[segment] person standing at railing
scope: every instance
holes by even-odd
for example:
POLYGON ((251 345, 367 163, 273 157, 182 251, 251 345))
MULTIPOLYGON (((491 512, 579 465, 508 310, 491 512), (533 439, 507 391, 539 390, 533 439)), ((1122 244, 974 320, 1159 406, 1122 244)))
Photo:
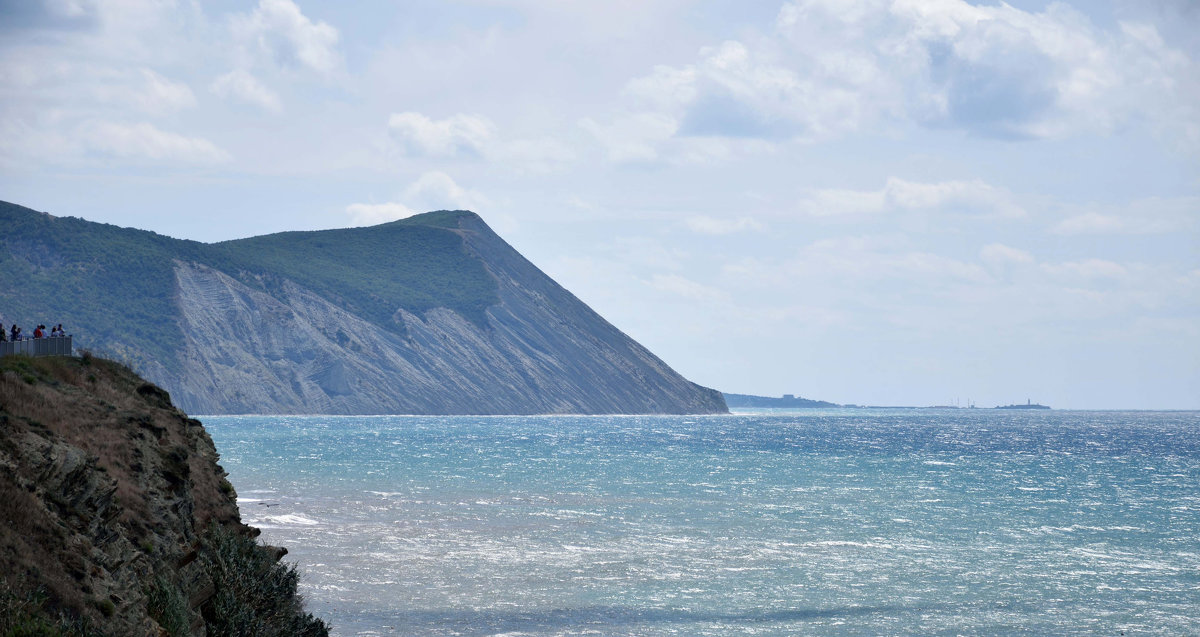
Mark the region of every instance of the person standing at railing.
POLYGON ((39 339, 43 338, 44 334, 43 329, 42 331, 43 326, 39 323, 35 328, 33 335, 33 339, 39 339))
POLYGON ((14 323, 11 328, 10 341, 16 342, 21 340, 21 329, 14 323))

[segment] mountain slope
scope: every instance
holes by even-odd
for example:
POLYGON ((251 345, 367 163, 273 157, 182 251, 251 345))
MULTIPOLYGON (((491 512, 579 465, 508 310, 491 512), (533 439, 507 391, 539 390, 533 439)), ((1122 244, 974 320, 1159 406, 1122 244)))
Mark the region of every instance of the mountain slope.
POLYGON ((71 218, 58 218, 0 202, 0 223, 15 230, 0 238, 0 288, 5 300, 0 321, 66 323, 77 344, 124 359, 146 376, 171 391, 180 406, 194 413, 410 413, 433 414, 615 413, 709 413, 726 411, 722 395, 687 381, 528 262, 469 211, 440 211, 370 228, 286 233, 205 245, 71 218))

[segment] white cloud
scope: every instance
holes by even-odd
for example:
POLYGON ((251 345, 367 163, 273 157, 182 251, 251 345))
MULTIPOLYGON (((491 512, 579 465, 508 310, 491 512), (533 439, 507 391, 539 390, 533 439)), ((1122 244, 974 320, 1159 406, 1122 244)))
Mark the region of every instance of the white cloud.
POLYGON ((1004 5, 974 5, 962 0, 919 1, 915 0, 793 0, 782 5, 773 34, 702 48, 695 63, 678 66, 657 66, 647 75, 629 81, 624 92, 631 104, 607 125, 589 125, 615 158, 655 159, 661 146, 676 137, 753 138, 772 141, 827 139, 856 132, 911 124, 964 130, 976 135, 1014 139, 1059 138, 1084 133, 1107 133, 1144 119, 1197 146, 1200 140, 1200 68, 1186 54, 1168 47, 1153 25, 1124 23, 1105 31, 1065 4, 1053 3, 1039 14, 1004 5), (675 125, 637 134, 630 123, 653 121, 652 116, 675 125))
POLYGON ((952 282, 973 284, 988 280, 988 275, 979 265, 911 247, 905 237, 867 236, 863 237, 843 237, 820 240, 805 246, 787 269, 791 276, 801 275, 807 277, 830 275, 864 281, 889 281, 904 280, 917 287, 935 282, 941 284, 952 282))
POLYGON ((1052 277, 1063 284, 1072 285, 1082 285, 1129 279, 1130 270, 1125 266, 1109 260, 1092 258, 1083 260, 1043 265, 1043 270, 1052 277))
POLYGON ((576 153, 570 146, 556 139, 547 137, 539 139, 518 139, 488 147, 486 152, 490 160, 528 172, 550 172, 566 166, 576 158, 576 153))
POLYGON ((690 255, 674 244, 666 244, 655 238, 634 236, 619 238, 604 248, 610 262, 619 262, 626 268, 638 268, 648 270, 657 270, 680 271, 684 269, 684 263, 690 255))
POLYGON ((248 71, 238 68, 216 78, 210 85, 210 90, 219 97, 236 99, 242 102, 254 105, 268 112, 277 113, 282 112, 282 104, 277 94, 264 85, 248 71))
POLYGON ((488 199, 478 192, 464 188, 456 183, 450 176, 442 172, 432 171, 423 174, 406 188, 396 201, 376 204, 357 203, 348 205, 345 210, 354 225, 373 225, 408 217, 421 212, 443 209, 465 209, 478 212, 490 206, 488 199))
POLYGON ((658 146, 672 137, 678 129, 678 122, 670 116, 654 113, 643 113, 617 119, 607 126, 587 117, 579 122, 583 129, 592 134, 606 151, 609 159, 616 162, 627 162, 650 161, 658 158, 658 146))
POLYGON ((144 110, 151 113, 166 113, 190 107, 196 105, 196 100, 190 88, 185 84, 170 80, 149 69, 143 68, 140 72, 142 88, 137 98, 144 110))
POLYGON ((658 65, 650 75, 632 80, 625 87, 624 92, 635 99, 641 106, 647 106, 654 110, 668 111, 677 109, 692 102, 697 97, 697 70, 691 66, 677 69, 666 65, 658 65))
POLYGON ((882 189, 875 191, 864 191, 833 189, 820 189, 809 192, 799 204, 799 209, 805 214, 818 217, 875 214, 899 211, 940 211, 1009 218, 1025 216, 1025 210, 1015 203, 1008 192, 979 180, 926 183, 914 182, 890 176, 882 189))
POLYGON ((109 122, 93 122, 83 126, 82 133, 87 147, 96 152, 121 157, 176 161, 194 163, 213 163, 229 161, 230 155, 204 138, 189 137, 161 130, 148 123, 128 124, 109 122))
POLYGON ((461 187, 448 174, 438 171, 431 171, 423 174, 404 191, 404 200, 414 202, 415 207, 425 210, 444 209, 465 209, 477 212, 491 205, 489 200, 478 192, 461 187))
POLYGON ((233 16, 231 25, 235 37, 245 45, 268 57, 277 64, 286 68, 303 67, 325 75, 333 71, 341 64, 341 57, 336 47, 339 39, 339 30, 324 22, 313 22, 290 0, 260 0, 258 5, 251 13, 233 16))
POLYGON ((1196 71, 1192 65, 1164 45, 1152 26, 1123 24, 1113 31, 1100 31, 1087 17, 1064 4, 1055 3, 1036 14, 1006 5, 973 5, 963 1, 871 0, 854 3, 796 0, 785 5, 779 16, 778 29, 798 57, 824 70, 831 55, 854 59, 865 70, 847 81, 832 73, 816 72, 824 86, 847 85, 860 96, 879 89, 895 98, 892 105, 898 114, 932 125, 960 128, 982 135, 1006 137, 1060 137, 1084 131, 1107 131, 1146 112, 1162 113, 1161 104, 1177 105, 1190 99, 1172 86, 1196 71))
POLYGON ((874 214, 882 213, 887 209, 885 191, 861 191, 841 189, 819 189, 808 192, 799 205, 800 211, 810 216, 825 217, 831 217, 847 215, 874 214))
POLYGON ((463 154, 482 155, 494 134, 494 125, 486 118, 477 115, 459 114, 440 120, 434 120, 420 113, 412 112, 393 113, 387 122, 390 136, 409 154, 420 156, 449 157, 463 154))
POLYGON ((980 259, 991 266, 1004 267, 1010 265, 1025 265, 1034 263, 1035 259, 1029 252, 999 243, 992 243, 980 249, 980 259))
POLYGON ((856 96, 845 91, 823 87, 801 73, 774 60, 772 56, 736 41, 726 41, 720 45, 702 49, 697 63, 680 68, 657 66, 651 75, 631 80, 624 92, 633 99, 635 106, 646 108, 637 114, 624 117, 626 121, 653 121, 653 117, 672 122, 670 130, 658 127, 659 139, 676 134, 683 137, 723 137, 753 139, 816 139, 854 127, 856 115, 861 109, 856 96))
POLYGON ((733 293, 737 302, 767 292, 780 299, 804 298, 806 304, 844 315, 859 328, 878 322, 907 326, 919 331, 954 329, 969 323, 974 331, 987 324, 1010 327, 1017 324, 1037 326, 1038 331, 1071 324, 1094 326, 1102 316, 1111 326, 1115 316, 1131 320, 1161 312, 1164 317, 1194 316, 1200 275, 1169 265, 1150 265, 1099 258, 1041 262, 1026 250, 995 242, 979 248, 977 260, 958 258, 941 250, 919 247, 900 235, 827 238, 805 245, 787 257, 762 256, 746 257, 723 265, 716 287, 733 293))
POLYGON ((356 226, 370 226, 406 218, 419 213, 402 204, 394 202, 379 204, 352 204, 346 207, 346 213, 350 215, 352 224, 356 226))
POLYGON ((707 303, 719 303, 727 301, 729 297, 727 293, 719 289, 696 282, 677 274, 655 274, 645 283, 655 290, 685 299, 707 303))
POLYGON ((1155 198, 1136 201, 1126 206, 1107 206, 1100 210, 1090 210, 1071 215, 1053 226, 1050 232, 1063 235, 1134 235, 1157 234, 1191 230, 1195 228, 1200 217, 1200 197, 1155 198))
POLYGON ((1090 212, 1073 216, 1062 221, 1052 228, 1053 233, 1070 235, 1077 234, 1123 234, 1127 232, 1128 225, 1127 221, 1118 215, 1104 214, 1090 212))
POLYGON ((521 172, 546 173, 560 168, 575 160, 576 152, 565 143, 552 137, 504 139, 497 134, 497 126, 488 118, 480 115, 459 113, 437 121, 419 112, 392 113, 388 121, 389 138, 403 154, 412 157, 433 157, 442 158, 467 157, 484 159, 495 165, 521 172))
POLYGON ((764 225, 750 217, 726 218, 718 218, 702 215, 686 219, 686 225, 695 233, 710 235, 726 235, 749 230, 762 230, 764 225))
POLYGON ((913 210, 942 208, 955 211, 972 212, 1010 218, 1024 216, 1026 211, 1012 202, 1011 197, 1006 191, 992 186, 980 180, 927 183, 910 182, 896 178, 889 178, 884 191, 886 201, 890 204, 902 209, 913 210))
POLYGON ((717 47, 702 50, 700 62, 695 66, 696 92, 683 115, 681 134, 693 136, 715 136, 778 139, 798 138, 807 139, 821 138, 849 129, 855 125, 855 115, 861 108, 854 95, 833 87, 822 87, 801 73, 772 60, 770 56, 752 52, 740 42, 728 41, 717 47))
POLYGON ((96 9, 94 0, 43 0, 43 4, 52 15, 68 18, 76 18, 93 15, 96 9))
POLYGON ((7 104, 9 110, 41 101, 55 100, 61 111, 76 112, 86 110, 132 109, 150 116, 164 116, 195 106, 197 102, 191 88, 185 83, 168 78, 145 66, 106 65, 82 59, 45 59, 45 52, 37 49, 18 49, 0 57, 0 92, 19 97, 26 101, 7 104))

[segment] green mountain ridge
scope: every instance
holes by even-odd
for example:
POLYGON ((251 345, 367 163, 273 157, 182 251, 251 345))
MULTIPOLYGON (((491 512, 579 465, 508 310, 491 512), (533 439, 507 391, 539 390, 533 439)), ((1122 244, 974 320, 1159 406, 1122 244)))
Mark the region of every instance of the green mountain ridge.
POLYGON ((372 227, 274 234, 209 244, 35 211, 0 201, 0 297, 0 320, 8 324, 63 323, 80 346, 122 360, 171 392, 186 410, 199 413, 655 413, 724 412, 724 402, 718 392, 693 385, 608 323, 513 250, 470 211, 438 211, 372 227))
POLYGON ((128 358, 139 352, 158 358, 174 359, 183 341, 175 325, 164 325, 160 317, 171 315, 170 303, 175 287, 174 262, 199 262, 267 292, 282 277, 337 297, 347 308, 363 312, 382 328, 391 329, 391 312, 382 308, 388 300, 413 312, 444 306, 479 320, 482 310, 496 301, 494 284, 480 263, 466 255, 458 239, 444 225, 469 211, 439 211, 370 228, 282 233, 209 244, 174 238, 148 231, 92 222, 74 217, 55 217, 0 200, 0 219, 4 225, 4 252, 0 252, 0 288, 7 298, 0 317, 10 325, 21 317, 50 317, 36 321, 66 322, 84 342, 105 343, 99 347, 128 358), (22 292, 21 288, 54 289, 54 294, 22 292), (288 250, 306 250, 305 259, 291 258, 288 250), (384 249, 391 253, 391 261, 376 258, 384 249))

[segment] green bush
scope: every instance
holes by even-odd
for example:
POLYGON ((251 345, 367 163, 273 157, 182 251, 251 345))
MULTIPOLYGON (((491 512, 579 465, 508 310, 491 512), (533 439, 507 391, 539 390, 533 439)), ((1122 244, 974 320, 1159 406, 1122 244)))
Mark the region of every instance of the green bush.
POLYGON ((201 555, 205 569, 214 582, 216 594, 201 607, 208 635, 214 637, 327 637, 328 630, 324 622, 304 611, 297 589, 299 576, 294 566, 278 562, 272 554, 253 540, 220 527, 213 526, 207 534, 201 555))
POLYGON ((182 592, 166 578, 160 575, 146 592, 148 613, 166 632, 169 637, 187 637, 190 633, 189 611, 187 602, 182 592))

